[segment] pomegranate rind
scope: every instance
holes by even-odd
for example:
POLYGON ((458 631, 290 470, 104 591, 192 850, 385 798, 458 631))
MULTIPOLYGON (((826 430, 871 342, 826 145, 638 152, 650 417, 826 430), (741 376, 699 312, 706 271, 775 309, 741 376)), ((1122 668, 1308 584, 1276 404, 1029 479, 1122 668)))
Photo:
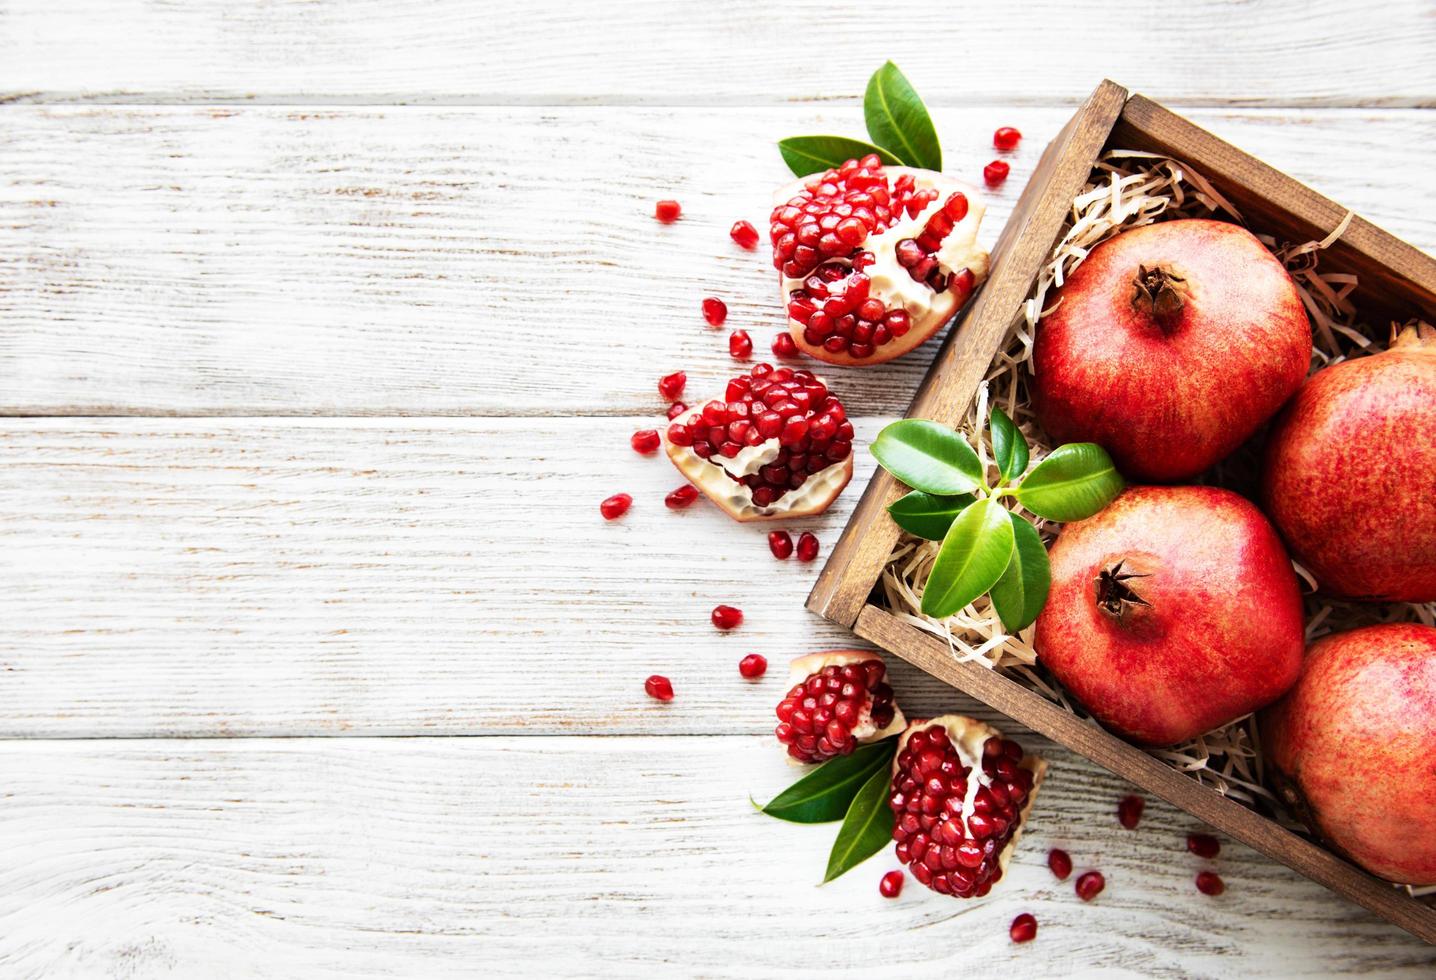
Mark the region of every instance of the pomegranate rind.
MULTIPOLYGON (((884 662, 880 654, 873 651, 854 649, 840 649, 809 654, 796 658, 791 662, 787 684, 785 691, 789 691, 798 684, 829 666, 844 666, 872 661, 884 662)), ((857 724, 851 730, 856 740, 861 744, 881 740, 904 730, 907 724, 900 707, 894 698, 893 705, 893 720, 880 729, 873 724, 866 707, 857 724)), ((792 763, 801 764, 789 757, 792 763)))

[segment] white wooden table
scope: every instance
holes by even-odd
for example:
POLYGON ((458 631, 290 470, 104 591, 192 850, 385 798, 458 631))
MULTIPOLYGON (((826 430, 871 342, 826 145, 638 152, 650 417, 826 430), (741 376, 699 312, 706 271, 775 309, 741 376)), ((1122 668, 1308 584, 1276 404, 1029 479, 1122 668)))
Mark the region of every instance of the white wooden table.
MULTIPOLYGON (((1431 2, 1194 3, 1172 17, 1080 0, 975 4, 568 3, 0 0, 0 736, 0 976, 158 978, 639 974, 927 976, 1003 969, 1032 977, 1100 967, 1115 975, 1431 975, 1436 951, 1230 841, 1218 864, 1229 891, 1216 901, 1194 892, 1185 815, 1153 800, 1137 833, 1116 827, 1120 780, 1030 735, 1054 769, 1010 880, 985 902, 952 902, 911 884, 896 903, 877 896, 890 853, 818 890, 831 832, 770 822, 748 807, 792 778, 769 734, 786 658, 846 640, 801 609, 817 567, 771 561, 760 528, 734 526, 705 504, 675 516, 660 504, 677 474, 628 450, 627 435, 656 416, 655 377, 682 366, 695 396, 714 390, 733 363, 696 314, 699 297, 717 293, 763 351, 782 321, 765 258, 733 248, 725 230, 739 216, 763 226, 781 136, 823 130, 861 134, 861 86, 884 57, 895 57, 933 107, 951 172, 976 177, 996 125, 1017 125, 1027 136, 986 228, 994 238, 1042 146, 1102 74, 1160 99, 1426 249, 1436 246, 1431 148, 1436 141, 1436 9, 1431 2), (1045 871, 1046 849, 1059 845, 1108 874, 1108 891, 1085 906, 1045 871), (596 503, 618 489, 638 500, 622 523, 601 522, 596 503), (1039 916, 1039 940, 1013 948, 1006 925, 1021 910, 1039 916), (746 625, 722 636, 707 621, 720 600, 743 607, 746 625), (741 682, 735 662, 755 650, 774 663, 762 684, 741 682), (642 696, 647 673, 671 675, 678 698, 662 706, 642 696), (672 195, 686 208, 677 226, 655 224, 652 201, 672 195)), ((833 375, 865 438, 904 408, 932 347, 893 365, 833 375)), ((974 706, 900 664, 895 684, 910 715, 974 706)), ((862 451, 854 488, 812 527, 831 545, 872 466, 862 451)))

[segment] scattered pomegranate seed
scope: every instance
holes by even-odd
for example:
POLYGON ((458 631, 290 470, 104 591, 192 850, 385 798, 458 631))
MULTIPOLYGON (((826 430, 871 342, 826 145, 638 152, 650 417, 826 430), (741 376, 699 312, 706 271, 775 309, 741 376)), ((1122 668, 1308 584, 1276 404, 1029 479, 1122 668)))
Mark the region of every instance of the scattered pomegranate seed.
POLYGON ((819 542, 815 535, 806 531, 801 533, 797 542, 796 551, 798 560, 804 562, 814 561, 819 552, 819 542))
POLYGON ((750 335, 745 330, 735 330, 730 334, 728 342, 729 352, 734 359, 745 359, 751 355, 753 347, 750 335))
POLYGON ((1072 871, 1072 860, 1065 850, 1053 848, 1048 854, 1048 866, 1056 878, 1061 881, 1065 881, 1072 871))
POLYGON ((686 372, 678 371, 658 379, 658 392, 666 399, 670 401, 676 400, 683 390, 686 384, 686 372))
POLYGON ((672 701, 674 694, 670 680, 662 675, 652 675, 645 680, 644 687, 647 694, 654 699, 664 702, 672 701))
POLYGON ((787 531, 773 531, 768 534, 768 543, 773 556, 779 560, 786 560, 792 555, 794 547, 792 539, 787 531))
POLYGON ((669 509, 676 510, 685 509, 697 500, 700 492, 692 484, 685 484, 668 493, 665 498, 665 504, 669 509))
POLYGON ((759 234, 754 225, 745 220, 739 220, 732 225, 729 234, 733 241, 743 248, 749 250, 755 249, 759 241, 759 234))
POLYGON ((799 351, 793 338, 788 332, 782 332, 775 337, 771 346, 773 352, 776 356, 786 358, 794 358, 799 356, 799 351))
POLYGON ((626 493, 618 493, 607 498, 601 502, 600 509, 602 516, 607 520, 611 521, 620 517, 628 511, 632 503, 632 496, 626 493))
POLYGON ((1098 871, 1089 871, 1080 876, 1076 881, 1075 890, 1079 898, 1085 902, 1090 902, 1105 889, 1105 879, 1102 873, 1098 871))
POLYGON ((633 449, 640 454, 652 454, 659 448, 661 441, 658 431, 651 429, 637 430, 632 436, 630 441, 633 449))
POLYGON ((1197 889, 1204 894, 1211 896, 1219 896, 1225 891, 1225 885, 1220 876, 1214 872, 1208 871, 1202 871, 1197 874, 1195 880, 1197 889))
POLYGON ((767 669, 767 659, 760 654, 750 654, 741 659, 739 666, 739 671, 742 677, 749 679, 756 679, 762 677, 767 669))
POLYGON ((1136 828, 1143 814, 1145 806, 1145 798, 1134 795, 1129 795, 1122 798, 1119 802, 1117 812, 1119 823, 1125 828, 1131 830, 1136 828))
POLYGON ((1020 131, 1012 127, 1001 127, 994 132, 993 144, 996 149, 1003 151, 1009 151, 1015 148, 1023 137, 1020 131))
POLYGON ((726 605, 717 605, 711 613, 711 619, 714 626, 721 630, 731 630, 740 625, 743 619, 743 612, 738 608, 726 605))
POLYGON ((1007 179, 1010 171, 1010 165, 1004 161, 994 160, 984 167, 983 172, 984 180, 989 187, 997 187, 1007 179))
POLYGON ((1187 836, 1186 845, 1188 850, 1200 857, 1209 859, 1217 857, 1220 852, 1220 842, 1213 835, 1193 833, 1187 836))
POLYGON ((659 200, 655 208, 655 217, 662 223, 672 223, 680 217, 682 210, 680 203, 673 200, 659 200))
POLYGON ((676 401, 672 403, 667 411, 667 416, 669 420, 673 420, 684 413, 688 410, 688 406, 684 403, 680 401, 676 401))
POLYGON ((897 898, 901 893, 905 879, 904 871, 900 870, 893 870, 884 874, 880 880, 879 886, 880 894, 884 897, 891 899, 897 898))
POLYGON ((726 304, 720 299, 716 297, 705 297, 701 303, 702 315, 706 322, 712 327, 716 328, 721 326, 726 320, 728 310, 726 304))
POLYGON ((1031 913, 1022 913, 1015 917, 1011 924, 1009 932, 1012 943, 1025 943, 1034 939, 1037 933, 1037 921, 1031 913))

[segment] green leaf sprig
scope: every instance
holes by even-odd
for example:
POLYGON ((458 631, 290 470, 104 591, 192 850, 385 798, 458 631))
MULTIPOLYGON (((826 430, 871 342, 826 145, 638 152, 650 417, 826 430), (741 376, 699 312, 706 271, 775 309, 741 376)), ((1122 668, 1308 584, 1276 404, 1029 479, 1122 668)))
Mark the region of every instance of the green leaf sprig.
POLYGON ((896 523, 911 534, 942 542, 922 596, 921 611, 941 620, 988 593, 1005 628, 1012 634, 1034 623, 1044 604, 1051 584, 1047 552, 1034 525, 1002 504, 1009 497, 1033 514, 1055 521, 1081 520, 1096 514, 1114 500, 1125 484, 1107 451, 1092 442, 1061 445, 1028 472, 1030 449, 1020 430, 998 406, 992 409, 988 423, 999 480, 989 486, 980 458, 966 439, 946 426, 914 418, 890 424, 880 432, 870 448, 884 469, 914 489, 887 509, 896 523))
POLYGON ((885 165, 902 165, 940 171, 942 159, 937 133, 927 109, 911 84, 893 62, 888 61, 872 75, 865 90, 864 117, 871 142, 836 135, 805 135, 779 140, 780 154, 796 176, 802 177, 839 167, 844 161, 876 153, 885 165))

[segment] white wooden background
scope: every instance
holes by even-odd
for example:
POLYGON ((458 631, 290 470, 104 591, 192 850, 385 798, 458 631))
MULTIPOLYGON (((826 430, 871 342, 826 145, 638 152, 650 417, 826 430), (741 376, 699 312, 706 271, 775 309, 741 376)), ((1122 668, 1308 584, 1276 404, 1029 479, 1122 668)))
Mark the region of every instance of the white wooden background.
MULTIPOLYGON (((876 894, 889 854, 818 890, 831 830, 769 822, 748 807, 792 778, 769 734, 787 657, 844 641, 800 608, 817 567, 771 561, 758 528, 737 528, 704 504, 676 516, 660 505, 677 474, 628 450, 627 435, 659 411, 653 380, 682 366, 697 397, 732 370, 724 343, 696 316, 699 297, 716 292, 764 351, 781 321, 766 260, 732 247, 725 230, 740 215, 762 227, 770 188, 784 178, 774 139, 810 130, 861 133, 861 86, 884 57, 895 57, 933 106, 951 172, 975 178, 999 124, 1027 134, 986 230, 993 238, 1044 143, 1103 74, 1160 99, 1428 250, 1436 246, 1430 149, 1436 142, 1436 4, 1191 2, 1172 14, 1079 0, 1010 3, 530 2, 0 0, 0 860, 0 975, 6 978, 567 975, 1059 974, 1431 976, 1436 951, 1230 841, 1218 863, 1229 890, 1216 901, 1194 892, 1185 815, 1155 801, 1135 834, 1115 825, 1121 781, 1035 737, 1054 769, 1009 882, 986 900, 961 904, 910 885, 897 903, 876 894), (1057 844, 1110 880, 1100 900, 1084 906, 1042 864, 1057 844), (624 522, 602 523, 596 502, 619 489, 638 500, 624 522), (1038 941, 1012 948, 1005 927, 1020 910, 1040 918, 1038 941), (742 630, 721 636, 706 620, 720 600, 748 613, 742 630), (760 685, 740 681, 735 662, 755 650, 774 664, 760 685), (678 698, 662 706, 642 696, 644 675, 671 675, 678 698), (672 195, 685 204, 682 223, 658 227, 651 202, 672 195)), ((879 369, 830 373, 866 437, 905 406, 931 349, 879 369)), ((895 683, 910 715, 974 706, 901 665, 895 683)), ((812 528, 831 545, 872 467, 862 452, 854 489, 812 528)))

